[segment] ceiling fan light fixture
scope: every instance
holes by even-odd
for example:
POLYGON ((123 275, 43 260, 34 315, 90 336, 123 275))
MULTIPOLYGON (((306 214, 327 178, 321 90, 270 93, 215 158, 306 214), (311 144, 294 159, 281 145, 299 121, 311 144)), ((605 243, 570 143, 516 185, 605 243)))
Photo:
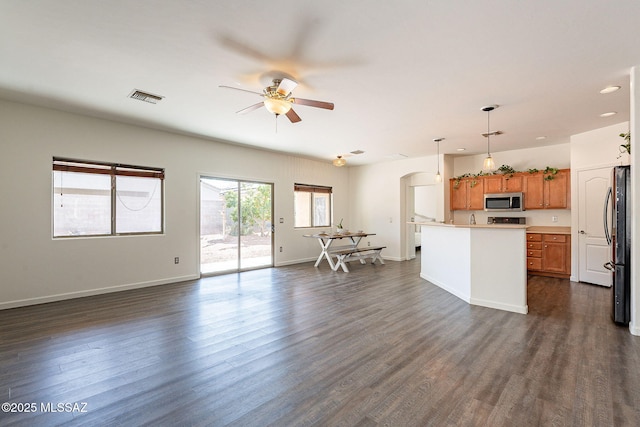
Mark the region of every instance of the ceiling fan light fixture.
POLYGON ((290 110, 292 106, 288 100, 275 98, 266 98, 264 101, 264 105, 267 110, 272 113, 278 115, 286 114, 290 110))
POLYGON ((337 156, 337 158, 332 161, 333 165, 337 167, 341 167, 347 164, 346 159, 345 159, 341 156, 337 156))

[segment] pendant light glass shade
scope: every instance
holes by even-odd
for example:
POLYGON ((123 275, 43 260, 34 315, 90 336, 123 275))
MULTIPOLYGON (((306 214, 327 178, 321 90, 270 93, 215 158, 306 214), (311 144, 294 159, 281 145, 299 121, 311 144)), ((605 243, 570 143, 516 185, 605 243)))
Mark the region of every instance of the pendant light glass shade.
POLYGON ((488 172, 495 170, 495 163, 491 155, 489 154, 488 153, 488 157, 484 159, 483 167, 483 171, 488 172))

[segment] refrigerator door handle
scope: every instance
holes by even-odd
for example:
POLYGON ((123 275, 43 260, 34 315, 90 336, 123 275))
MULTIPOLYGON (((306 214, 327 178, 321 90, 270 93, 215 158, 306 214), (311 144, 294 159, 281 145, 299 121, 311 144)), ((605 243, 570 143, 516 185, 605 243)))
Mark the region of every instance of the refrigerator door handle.
POLYGON ((609 231, 608 216, 609 208, 609 200, 611 199, 612 193, 612 187, 609 187, 606 195, 605 200, 603 212, 603 219, 605 236, 607 241, 608 246, 612 243, 612 239, 610 234, 609 231))

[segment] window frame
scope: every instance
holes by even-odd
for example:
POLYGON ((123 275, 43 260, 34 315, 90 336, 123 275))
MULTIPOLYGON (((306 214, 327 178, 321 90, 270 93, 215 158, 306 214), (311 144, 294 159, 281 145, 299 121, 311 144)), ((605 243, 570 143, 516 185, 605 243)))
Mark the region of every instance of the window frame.
POLYGON ((52 209, 51 213, 52 223, 52 238, 57 239, 102 237, 144 235, 163 235, 165 228, 165 197, 164 190, 165 172, 164 168, 150 167, 107 162, 82 160, 60 157, 53 157, 52 166, 52 209), (110 175, 109 203, 110 207, 110 233, 98 234, 62 235, 55 235, 55 208, 53 204, 55 192, 54 172, 71 172, 104 175, 110 175), (128 177, 155 178, 160 180, 160 231, 154 231, 117 232, 117 188, 116 184, 118 176, 128 177))
POLYGON ((306 229, 315 228, 330 227, 333 222, 333 192, 332 187, 326 186, 304 184, 294 183, 294 200, 295 198, 295 193, 300 192, 310 193, 309 219, 310 225, 308 226, 296 226, 296 219, 295 201, 294 204, 294 229, 306 229), (328 198, 329 202, 328 210, 329 216, 329 223, 320 225, 314 223, 315 219, 316 206, 315 205, 315 194, 329 194, 328 198))

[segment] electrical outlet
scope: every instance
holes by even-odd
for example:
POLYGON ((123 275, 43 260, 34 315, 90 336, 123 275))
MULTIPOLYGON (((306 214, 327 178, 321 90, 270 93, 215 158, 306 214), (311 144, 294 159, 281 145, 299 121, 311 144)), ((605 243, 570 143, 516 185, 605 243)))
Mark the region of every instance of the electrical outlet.
POLYGON ((367 243, 367 246, 371 246, 371 244, 369 240, 367 243))
POLYGON ((558 216, 552 216, 552 222, 558 222, 558 216))
POLYGON ((283 248, 281 245, 279 248, 279 252, 283 253, 281 252, 283 252, 283 248))
POLYGON ((180 260, 179 257, 175 257, 174 259, 174 263, 177 264, 179 264, 180 260))

